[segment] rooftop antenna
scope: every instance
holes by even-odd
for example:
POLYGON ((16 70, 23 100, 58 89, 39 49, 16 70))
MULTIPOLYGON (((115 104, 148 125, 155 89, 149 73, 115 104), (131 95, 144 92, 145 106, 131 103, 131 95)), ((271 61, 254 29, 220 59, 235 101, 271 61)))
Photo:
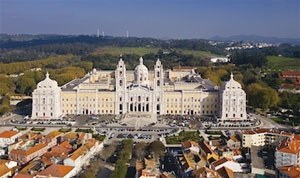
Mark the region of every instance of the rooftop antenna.
POLYGON ((129 38, 129 31, 127 29, 126 33, 126 37, 129 38))
POLYGON ((103 39, 105 37, 104 32, 103 30, 102 33, 103 39))
POLYGON ((98 37, 100 37, 100 31, 98 27, 97 36, 98 37))

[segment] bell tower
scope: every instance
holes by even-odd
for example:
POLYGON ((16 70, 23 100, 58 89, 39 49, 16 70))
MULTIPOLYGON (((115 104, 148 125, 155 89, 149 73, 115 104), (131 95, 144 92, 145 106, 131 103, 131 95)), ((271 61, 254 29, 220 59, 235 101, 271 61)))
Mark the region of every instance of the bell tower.
POLYGON ((161 104, 163 100, 163 86, 164 82, 163 80, 164 78, 163 65, 162 65, 160 60, 158 58, 154 66, 154 70, 153 85, 153 90, 154 92, 153 97, 154 95, 153 102, 153 110, 156 114, 160 115, 159 114, 163 113, 162 111, 163 109, 162 104, 161 104))
POLYGON ((115 112, 117 114, 123 114, 127 112, 126 102, 127 98, 126 85, 126 67, 123 60, 122 59, 122 55, 120 55, 120 59, 118 63, 117 68, 115 71, 115 76, 116 96, 115 101, 116 99, 115 112))

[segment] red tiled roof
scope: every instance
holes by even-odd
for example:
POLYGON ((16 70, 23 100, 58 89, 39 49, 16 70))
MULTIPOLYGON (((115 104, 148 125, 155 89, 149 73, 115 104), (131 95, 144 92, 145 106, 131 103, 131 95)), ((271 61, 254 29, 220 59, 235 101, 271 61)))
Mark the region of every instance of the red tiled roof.
POLYGON ((220 177, 225 178, 234 178, 234 174, 232 170, 226 167, 223 167, 219 169, 218 168, 217 173, 218 173, 220 177))
POLYGON ((294 154, 298 154, 300 150, 300 139, 299 139, 295 137, 291 137, 293 138, 289 138, 283 139, 277 148, 278 151, 283 152, 294 154))
POLYGON ((283 166, 279 167, 279 170, 283 172, 287 175, 293 178, 300 178, 300 166, 298 165, 299 166, 295 165, 290 165, 292 166, 283 166))
POLYGON ((1 133, 0 134, 0 138, 10 138, 19 133, 15 131, 5 131, 1 133))
POLYGON ((299 76, 300 78, 300 72, 284 71, 286 72, 282 72, 281 74, 283 77, 286 76, 299 76))
POLYGON ((37 151, 42 149, 43 148, 47 146, 46 144, 42 143, 39 144, 34 146, 26 150, 16 149, 12 149, 10 153, 10 154, 14 154, 23 155, 27 156, 37 151))
POLYGON ((33 176, 26 174, 17 173, 13 178, 33 178, 33 176))
POLYGON ((222 158, 212 163, 213 166, 216 167, 228 161, 229 161, 229 159, 225 157, 222 158))
POLYGON ((44 176, 59 177, 63 177, 67 175, 74 167, 72 166, 68 166, 57 164, 52 164, 52 165, 48 167, 44 170, 37 174, 38 175, 44 176))

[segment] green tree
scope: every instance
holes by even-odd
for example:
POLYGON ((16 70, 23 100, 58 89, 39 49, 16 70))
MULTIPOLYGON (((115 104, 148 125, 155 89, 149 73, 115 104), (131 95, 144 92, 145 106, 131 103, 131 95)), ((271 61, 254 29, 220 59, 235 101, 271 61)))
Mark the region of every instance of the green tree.
POLYGON ((264 110, 268 109, 277 105, 279 101, 279 97, 277 92, 273 89, 268 87, 264 87, 257 83, 253 83, 249 85, 246 90, 248 99, 250 105, 254 107, 264 109, 264 110))
POLYGON ((123 160, 119 160, 116 162, 115 169, 112 173, 111 172, 110 178, 125 178, 125 177, 127 173, 127 169, 126 162, 122 161, 123 160))
POLYGON ((153 141, 153 143, 152 141, 148 147, 148 151, 153 155, 156 160, 160 157, 164 155, 166 149, 164 145, 161 141, 153 141))
POLYGON ((29 95, 31 95, 32 91, 36 88, 36 82, 35 84, 34 78, 30 78, 26 76, 21 76, 23 77, 20 77, 16 84, 16 92, 19 93, 29 95))

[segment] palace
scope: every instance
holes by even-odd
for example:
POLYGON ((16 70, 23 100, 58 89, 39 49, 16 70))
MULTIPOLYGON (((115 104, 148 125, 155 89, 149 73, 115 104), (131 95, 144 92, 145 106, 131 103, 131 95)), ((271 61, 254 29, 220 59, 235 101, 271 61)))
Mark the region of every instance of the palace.
POLYGON ((247 119, 246 112, 246 94, 242 89, 240 84, 234 80, 232 73, 230 80, 224 83, 220 88, 211 81, 207 79, 203 79, 200 75, 196 74, 193 69, 175 70, 164 70, 160 60, 156 61, 153 71, 148 71, 148 69, 143 63, 142 56, 134 70, 127 70, 124 62, 121 57, 115 70, 99 70, 94 69, 82 78, 73 80, 61 87, 59 87, 56 81, 50 79, 47 72, 46 78, 38 84, 32 95, 33 99, 32 118, 58 118, 67 114, 80 114, 85 115, 112 114, 116 115, 130 113, 151 113, 159 115, 195 115, 212 116, 224 120, 242 120, 247 119))

